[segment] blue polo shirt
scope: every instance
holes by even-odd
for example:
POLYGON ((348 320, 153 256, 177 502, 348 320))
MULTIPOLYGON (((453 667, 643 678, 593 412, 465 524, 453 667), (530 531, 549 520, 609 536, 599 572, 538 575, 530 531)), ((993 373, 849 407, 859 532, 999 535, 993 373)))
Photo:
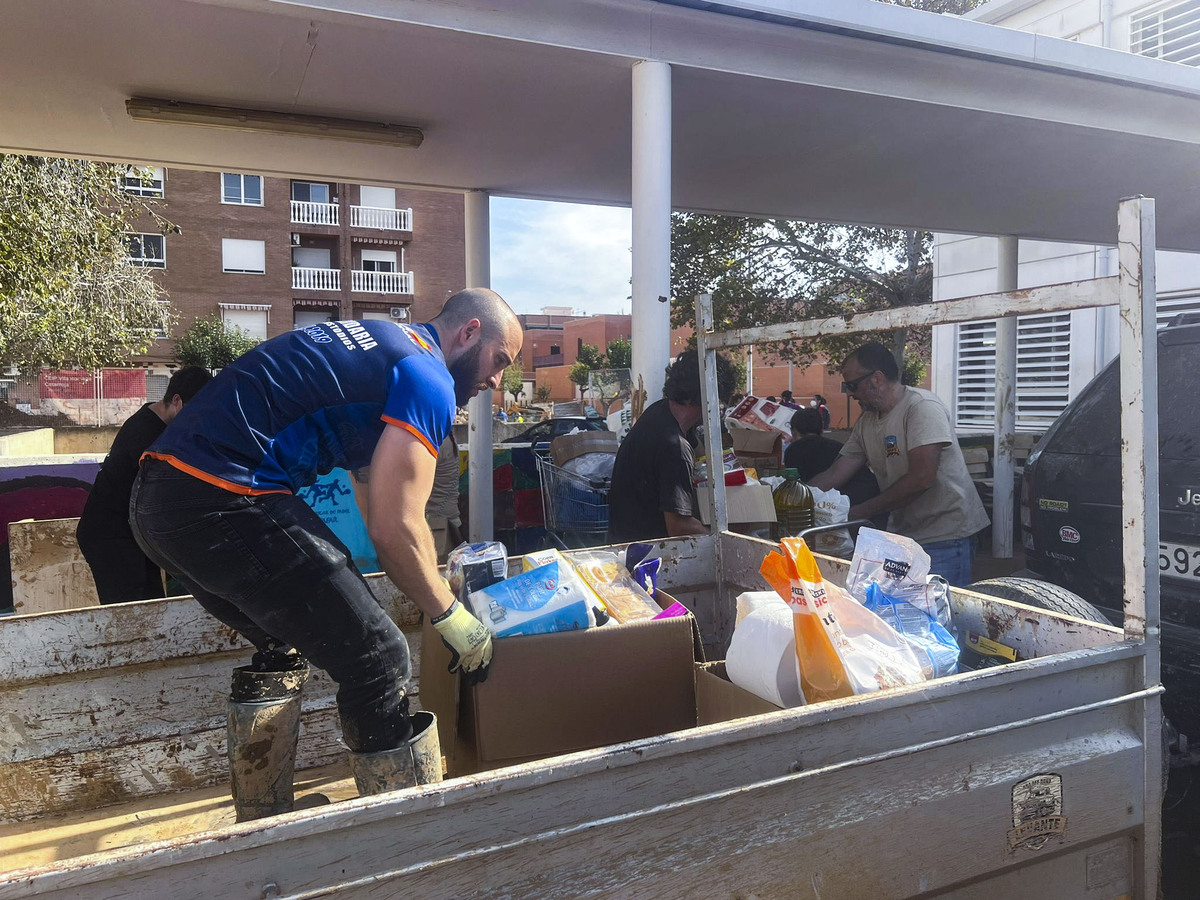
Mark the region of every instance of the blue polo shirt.
POLYGON ((296 492, 335 468, 358 469, 369 464, 376 445, 387 424, 403 428, 418 438, 434 457, 451 428, 455 411, 454 385, 433 327, 372 320, 320 323, 267 340, 228 366, 184 407, 146 454, 225 489, 242 494, 296 492))

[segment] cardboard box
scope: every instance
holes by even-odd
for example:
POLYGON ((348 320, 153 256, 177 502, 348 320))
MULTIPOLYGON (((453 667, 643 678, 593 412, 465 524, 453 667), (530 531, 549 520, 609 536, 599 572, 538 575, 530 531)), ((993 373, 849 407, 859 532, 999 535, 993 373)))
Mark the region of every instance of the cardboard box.
POLYGON ((739 428, 730 430, 733 451, 740 465, 755 468, 780 468, 782 464, 782 437, 774 431, 762 431, 739 428))
MULTIPOLYGON (((773 523, 777 520, 770 487, 760 483, 725 488, 728 520, 731 524, 752 523, 773 523)), ((709 493, 710 488, 707 483, 697 486, 696 490, 700 509, 700 519, 703 524, 708 524, 709 493)))
POLYGON ((691 615, 574 631, 497 639, 493 664, 486 682, 468 688, 446 670, 451 656, 428 621, 424 625, 421 657, 420 706, 437 714, 443 754, 447 757, 449 771, 456 775, 680 730, 695 725, 696 622, 691 615))
POLYGON ((780 707, 743 689, 729 681, 723 660, 709 663, 697 663, 696 668, 697 725, 710 725, 750 716, 781 711, 780 707))
POLYGON ((616 454, 618 447, 617 434, 609 431, 589 431, 576 434, 562 435, 552 440, 550 444, 551 461, 557 466, 563 466, 566 462, 585 454, 598 452, 616 454))

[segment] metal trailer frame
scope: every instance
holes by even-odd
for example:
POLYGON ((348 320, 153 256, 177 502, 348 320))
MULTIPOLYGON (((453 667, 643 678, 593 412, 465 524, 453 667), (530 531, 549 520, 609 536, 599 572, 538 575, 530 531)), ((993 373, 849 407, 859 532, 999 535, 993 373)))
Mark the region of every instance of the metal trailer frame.
MULTIPOLYGON (((1147 548, 1159 546, 1158 385, 1156 329, 1155 199, 1137 196, 1120 200, 1118 208, 1118 275, 1022 290, 1005 291, 911 307, 720 332, 715 332, 711 294, 697 296, 695 304, 707 457, 715 459, 712 437, 720 434, 715 358, 717 350, 759 343, 917 325, 950 324, 986 319, 1118 305, 1120 325, 1120 415, 1122 446, 1122 532, 1124 635, 1140 657, 1145 691, 1135 702, 1141 704, 1145 811, 1141 863, 1143 896, 1154 897, 1160 874, 1163 759, 1157 751, 1162 727, 1160 695, 1152 690, 1160 685, 1161 639, 1159 573, 1147 548)), ((714 535, 728 529, 724 479, 714 479, 708 502, 714 535)), ((715 542, 718 589, 724 582, 722 542, 715 542)))

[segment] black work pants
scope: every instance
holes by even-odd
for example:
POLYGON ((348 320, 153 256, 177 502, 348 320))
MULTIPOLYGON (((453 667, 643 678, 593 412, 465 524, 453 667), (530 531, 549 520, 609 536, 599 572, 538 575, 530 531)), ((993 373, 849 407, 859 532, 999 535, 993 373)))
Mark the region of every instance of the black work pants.
POLYGON ((77 537, 80 549, 91 570, 101 605, 106 604, 162 598, 165 594, 160 568, 146 556, 132 536, 97 537, 81 532, 77 537))
POLYGON ((137 540, 150 558, 177 576, 209 612, 259 647, 288 644, 330 675, 339 686, 337 700, 346 745, 358 753, 398 748, 411 734, 405 690, 411 673, 408 645, 402 633, 377 602, 344 545, 304 502, 291 494, 238 495, 179 471, 163 461, 148 459, 142 466, 131 496, 131 523, 137 540))

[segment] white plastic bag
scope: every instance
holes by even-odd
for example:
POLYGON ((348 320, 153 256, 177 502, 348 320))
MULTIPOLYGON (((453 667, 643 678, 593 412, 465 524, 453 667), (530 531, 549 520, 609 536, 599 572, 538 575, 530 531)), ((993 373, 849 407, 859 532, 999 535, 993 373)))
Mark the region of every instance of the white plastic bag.
POLYGON ((936 610, 928 608, 926 601, 926 584, 930 566, 930 558, 915 540, 910 538, 865 527, 860 529, 849 571, 846 578, 846 588, 856 600, 866 603, 867 587, 874 582, 889 596, 912 604, 928 614, 936 617, 936 610))
MULTIPOLYGON (((849 497, 836 490, 825 491, 809 486, 814 502, 813 526, 824 526, 847 522, 850 505, 849 497)), ((848 560, 855 551, 855 546, 847 529, 814 534, 809 540, 811 548, 816 552, 848 560)))

